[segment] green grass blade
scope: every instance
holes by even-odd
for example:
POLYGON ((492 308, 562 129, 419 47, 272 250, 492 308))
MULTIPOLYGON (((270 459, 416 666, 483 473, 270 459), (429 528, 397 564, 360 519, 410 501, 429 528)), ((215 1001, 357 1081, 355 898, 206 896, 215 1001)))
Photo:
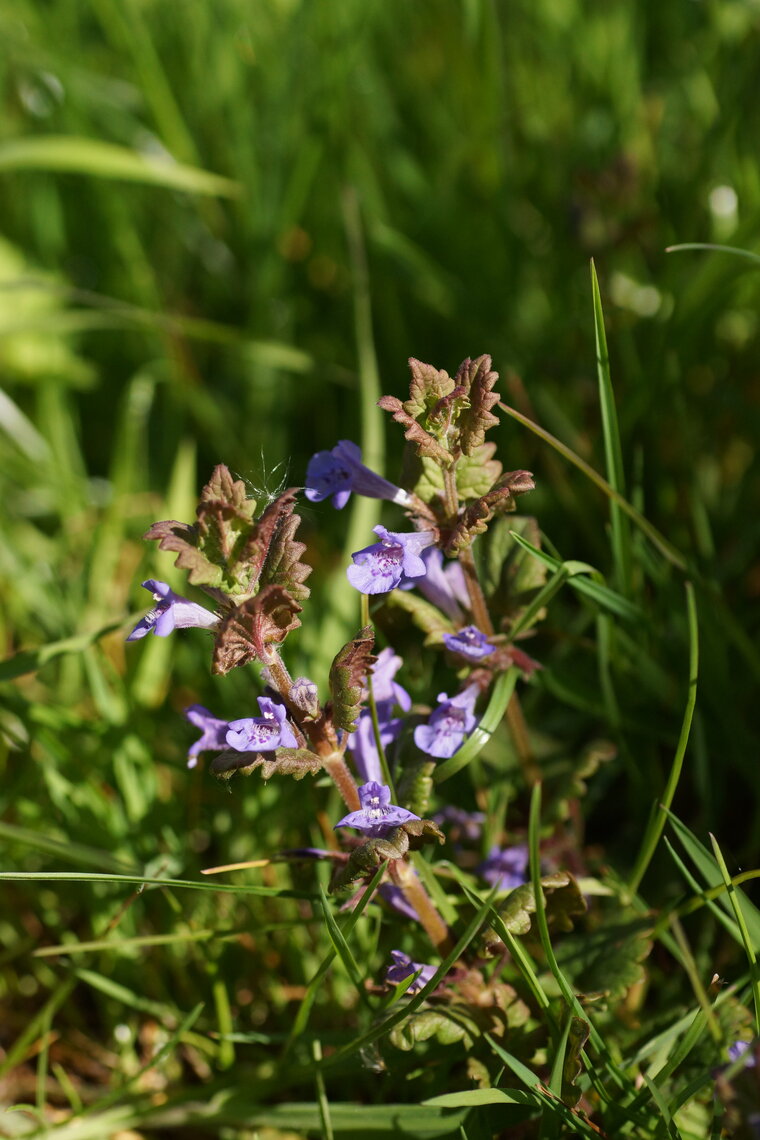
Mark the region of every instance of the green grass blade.
MULTIPOLYGON (((312 1007, 323 979, 327 974, 337 954, 334 944, 324 958, 308 986, 306 994, 295 1017, 285 1050, 286 1054, 290 1051, 300 1036, 304 1033, 312 1007)), ((358 904, 347 918, 342 930, 344 942, 351 933, 358 920, 364 912, 371 898, 385 873, 385 864, 382 864, 368 884, 358 904)))
MULTIPOLYGON (((601 297, 593 258, 590 263, 593 301, 598 380, 607 480, 611 488, 621 497, 625 497, 625 481, 619 428, 613 388, 611 380, 609 360, 601 297)), ((610 511, 612 547, 616 573, 616 582, 623 593, 629 597, 632 587, 631 540, 629 521, 616 498, 610 498, 610 511)))
POLYGON ((562 561, 533 545, 516 532, 510 532, 515 541, 529 553, 555 573, 564 567, 568 584, 579 592, 590 598, 603 608, 631 621, 640 622, 644 620, 643 611, 617 592, 603 584, 601 573, 589 564, 575 560, 562 561))
POLYGON ((362 1002, 372 1008, 364 984, 364 980, 360 969, 344 935, 329 908, 326 896, 320 884, 320 901, 327 931, 336 953, 342 962, 347 973, 354 985, 362 1002))
MULTIPOLYGON (((488 921, 509 951, 513 960, 522 974, 538 1006, 549 1018, 550 1024, 554 1025, 553 1018, 550 1012, 551 1004, 549 999, 541 985, 532 962, 520 940, 509 931, 494 905, 488 917, 488 921)), ((479 907, 483 900, 470 886, 466 878, 455 864, 449 864, 450 870, 473 905, 479 907)))
POLYGON ((681 243, 671 246, 665 248, 666 253, 689 251, 695 251, 722 252, 731 254, 748 260, 753 263, 756 267, 760 267, 760 255, 748 250, 723 244, 694 242, 695 243, 681 243))
POLYGON ((249 884, 234 885, 200 881, 156 878, 134 875, 75 872, 13 872, 0 872, 0 880, 30 882, 41 882, 49 885, 56 882, 106 883, 121 884, 137 884, 146 888, 179 888, 220 893, 247 894, 273 897, 317 900, 318 896, 311 892, 272 887, 266 887, 249 884))
POLYGON ((668 562, 684 572, 688 569, 687 559, 629 502, 606 481, 601 475, 570 448, 529 418, 503 402, 499 402, 498 407, 508 415, 540 438, 580 471, 603 493, 621 508, 668 562))
POLYGON ((732 882, 720 847, 715 837, 711 833, 710 838, 715 858, 720 870, 741 935, 743 945, 749 962, 751 981, 755 1010, 755 1034, 760 1036, 760 981, 756 953, 759 944, 751 938, 743 909, 743 902, 741 894, 737 891, 732 882))
POLYGON ((70 840, 61 840, 34 830, 7 823, 0 822, 0 837, 14 843, 20 843, 59 858, 67 862, 89 866, 95 864, 101 867, 111 868, 115 873, 131 871, 133 868, 116 858, 111 853, 70 840))
POLYGON ((329 1101, 327 1097, 324 1079, 321 1069, 322 1054, 321 1043, 317 1038, 312 1043, 312 1056, 314 1064, 316 1092, 319 1109, 323 1140, 334 1140, 334 1134, 329 1101))
POLYGON ((124 623, 120 621, 111 623, 92 632, 50 643, 34 650, 23 650, 0 662, 0 682, 10 681, 24 675, 37 672, 51 661, 63 655, 81 653, 105 636, 120 628, 124 623))
MULTIPOLYGON (((693 834, 673 813, 669 811, 668 818, 680 842, 709 888, 720 887, 720 894, 715 896, 728 915, 732 913, 731 904, 725 894, 725 882, 719 866, 706 849, 693 834)), ((760 945, 760 910, 743 894, 742 903, 743 911, 754 945, 760 945)), ((745 873, 743 878, 748 879, 756 877, 753 873, 745 873)))
MULTIPOLYGON (((599 1134, 581 1115, 568 1108, 563 1102, 550 1093, 537 1075, 517 1058, 511 1054, 486 1034, 486 1040, 494 1052, 510 1071, 532 1091, 544 1109, 544 1113, 550 1112, 556 1115, 572 1131, 567 1134, 598 1138, 599 1134)), ((510 1095, 515 1090, 508 1090, 510 1095)))
POLYGON ((435 973, 425 985, 406 1005, 381 1023, 374 1026, 325 1060, 323 1067, 333 1066, 360 1051, 389 1032, 394 1027, 416 1010, 437 987, 441 980, 466 950, 479 931, 485 920, 498 888, 494 888, 475 914, 452 950, 441 963, 435 973))
POLYGON ((665 1129, 668 1136, 673 1140, 683 1140, 681 1134, 675 1125, 662 1092, 657 1086, 646 1074, 642 1074, 645 1083, 659 1110, 665 1125, 665 1129))
POLYGON ((142 183, 166 189, 196 194, 236 198, 242 193, 240 185, 234 181, 198 168, 177 163, 165 158, 140 153, 125 147, 96 139, 72 136, 40 135, 12 139, 0 144, 0 171, 33 170, 57 173, 74 173, 94 177, 142 183))
POLYGON ((629 884, 628 892, 630 897, 635 894, 650 863, 660 839, 679 781, 688 744, 696 700, 699 669, 699 629, 694 590, 691 583, 686 582, 686 590, 689 636, 689 675, 687 700, 676 750, 668 779, 661 801, 654 807, 629 884))
POLYGON ((66 1000, 76 984, 74 979, 68 978, 61 982, 41 1009, 31 1020, 16 1040, 7 1050, 0 1064, 0 1079, 22 1061, 28 1049, 43 1030, 44 1026, 49 1026, 56 1012, 66 1000))
POLYGON ((561 564, 546 583, 514 624, 509 630, 509 636, 512 641, 525 629, 531 625, 535 617, 551 600, 557 594, 569 577, 569 572, 565 564, 561 564))

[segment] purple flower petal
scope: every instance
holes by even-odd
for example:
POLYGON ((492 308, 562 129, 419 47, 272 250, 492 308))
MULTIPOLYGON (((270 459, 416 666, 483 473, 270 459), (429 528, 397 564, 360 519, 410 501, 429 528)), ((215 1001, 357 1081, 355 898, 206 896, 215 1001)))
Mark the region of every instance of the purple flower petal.
POLYGON ((464 840, 470 843, 476 843, 480 840, 482 833, 482 827, 485 821, 485 813, 478 811, 471 812, 454 805, 447 805, 432 816, 433 821, 442 827, 450 828, 451 832, 448 837, 454 843, 464 840))
POLYGON ((490 886, 498 885, 500 890, 507 891, 522 885, 528 881, 528 872, 529 854, 527 845, 516 845, 502 849, 493 847, 485 861, 477 867, 478 872, 490 886))
POLYGON ((469 625, 453 634, 444 634, 443 639, 444 646, 451 651, 474 661, 479 660, 493 653, 495 648, 484 634, 475 625, 469 625))
POLYGON ((418 974, 417 978, 411 983, 406 992, 411 996, 417 993, 432 979, 438 968, 433 965, 414 962, 409 956, 399 950, 392 950, 391 955, 394 963, 386 969, 386 981, 393 984, 398 984, 414 974, 418 974))
POLYGON ((435 547, 429 547, 423 552, 422 557, 426 570, 425 576, 418 579, 403 579, 400 588, 409 589, 416 587, 435 606, 457 623, 463 621, 463 612, 470 609, 470 600, 462 567, 458 560, 445 560, 441 551, 435 547))
POLYGON ((226 734, 229 726, 227 722, 216 717, 202 705, 193 705, 186 709, 184 715, 188 720, 202 731, 202 736, 189 748, 187 765, 190 769, 196 766, 198 755, 205 751, 222 751, 227 747, 226 734))
POLYGON ((336 824, 335 828, 343 826, 353 828, 373 837, 382 837, 394 827, 421 818, 404 808, 390 803, 390 788, 375 781, 371 781, 359 787, 358 792, 361 806, 360 810, 349 813, 336 824))
POLYGON ((398 586, 403 577, 416 578, 425 574, 425 565, 421 557, 421 551, 432 544, 434 537, 432 531, 401 533, 388 531, 382 526, 375 526, 374 531, 381 541, 352 554, 353 565, 347 569, 347 576, 351 584, 361 592, 367 594, 386 593, 398 586))
POLYGON ((752 1051, 752 1043, 744 1040, 738 1040, 728 1047, 729 1060, 732 1062, 738 1061, 741 1057, 745 1057, 744 1068, 754 1068, 756 1064, 755 1057, 752 1051))
POLYGON ((172 591, 168 584, 157 580, 147 580, 141 584, 153 594, 156 605, 135 627, 125 640, 130 641, 141 639, 153 630, 157 636, 166 637, 176 628, 211 628, 217 624, 218 617, 202 606, 188 600, 172 591))
POLYGON ((372 688, 375 701, 378 706, 386 704, 396 704, 405 711, 409 710, 412 702, 409 693, 398 683, 394 679, 396 673, 403 663, 402 658, 395 654, 392 648, 388 647, 380 652, 372 673, 372 688))
POLYGON ((414 740, 420 750, 438 758, 449 758, 457 751, 477 723, 474 713, 474 708, 479 692, 478 685, 471 685, 449 700, 444 692, 440 694, 437 699, 441 702, 431 715, 427 724, 418 726, 414 731, 414 740))
POLYGON ((330 451, 320 451, 310 459, 307 469, 305 491, 307 499, 315 503, 331 496, 334 508, 343 509, 353 491, 367 497, 388 500, 407 507, 412 500, 408 493, 375 473, 361 462, 361 449, 351 441, 343 440, 330 451))
MULTIPOLYGON (((358 718, 356 731, 349 736, 348 747, 351 752, 357 771, 365 783, 372 782, 382 784, 382 771, 370 711, 364 710, 358 718)), ((380 720, 380 737, 383 748, 385 749, 397 738, 403 723, 399 720, 380 720)))
POLYGON ((263 716, 256 718, 243 718, 229 723, 226 739, 226 746, 241 752, 256 752, 271 751, 279 747, 298 748, 298 741, 287 719, 287 711, 285 706, 267 697, 258 697, 258 703, 263 716))
POLYGON ((378 893, 389 906, 398 913, 416 922, 420 922, 419 916, 416 910, 408 901, 401 888, 395 884, 388 882, 383 882, 378 889, 378 893))

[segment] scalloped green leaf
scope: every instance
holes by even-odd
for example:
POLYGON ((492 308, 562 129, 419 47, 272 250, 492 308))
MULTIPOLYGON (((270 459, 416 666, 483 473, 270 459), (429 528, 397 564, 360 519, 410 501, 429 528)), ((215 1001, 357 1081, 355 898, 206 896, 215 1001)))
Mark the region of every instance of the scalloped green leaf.
MULTIPOLYGON (((536 519, 530 516, 512 515, 508 518, 503 516, 494 520, 484 541, 484 551, 482 559, 482 581, 485 594, 496 611, 512 623, 516 622, 547 580, 547 567, 533 557, 516 542, 512 532, 517 532, 534 546, 540 547, 540 529, 536 519)), ((532 624, 543 618, 543 613, 537 613, 532 624)))
POLYGON ((585 994, 587 998, 614 1004, 623 998, 629 989, 643 979, 645 972, 643 964, 651 949, 653 920, 646 916, 632 916, 619 911, 607 916, 596 928, 575 931, 557 942, 555 950, 560 967, 576 991, 585 994))
POLYGON ((493 458, 497 444, 488 441, 479 447, 471 454, 463 454, 455 466, 457 487, 460 500, 476 499, 486 494, 502 473, 502 463, 493 458))
MULTIPOLYGON (((547 917, 550 927, 563 932, 572 930, 575 919, 586 912, 586 903, 574 877, 565 871, 559 871, 542 877, 541 883, 547 917)), ((515 936, 525 935, 530 931, 536 908, 533 883, 526 883, 510 892, 504 902, 498 906, 498 912, 508 932, 515 936)), ((483 948, 485 953, 492 955, 498 952, 503 945, 499 936, 492 927, 483 934, 483 948)))

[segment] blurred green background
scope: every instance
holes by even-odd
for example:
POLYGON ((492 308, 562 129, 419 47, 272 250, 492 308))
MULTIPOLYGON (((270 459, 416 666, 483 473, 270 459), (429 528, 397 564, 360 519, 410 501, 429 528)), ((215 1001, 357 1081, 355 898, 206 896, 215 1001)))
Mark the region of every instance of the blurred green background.
MULTIPOLYGON (((262 492, 302 481, 309 454, 342 438, 363 438, 379 462, 384 424, 370 408, 376 368, 382 393, 404 394, 410 354, 453 371, 464 356, 492 353, 506 399, 604 471, 588 261, 595 258, 604 304, 629 496, 696 568, 702 635, 701 699, 678 808, 696 830, 715 829, 737 862, 755 859, 760 833, 757 718, 760 495, 755 443, 760 425, 756 264, 722 253, 664 252, 674 242, 710 241, 753 249, 760 219, 757 76, 760 6, 755 0, 703 0, 679 4, 544 0, 385 3, 339 0, 142 0, 18 0, 0 7, 0 471, 0 620, 5 655, 33 653, 4 669, 0 840, 9 869, 145 869, 197 875, 199 865, 250 858, 318 833, 305 800, 289 788, 228 789, 182 767, 191 734, 179 714, 194 699, 229 717, 251 703, 251 677, 210 680, 202 635, 123 648, 127 612, 144 606, 137 583, 151 573, 181 587, 167 557, 144 549, 139 535, 154 518, 191 518, 195 492, 220 460, 262 492), (292 835, 270 835, 271 806, 290 795, 292 835), (91 634, 123 620, 116 632, 91 644, 91 634)), ((685 698, 687 654, 682 576, 639 542, 634 596, 648 620, 613 630, 601 655, 595 613, 561 597, 531 650, 548 665, 525 700, 532 721, 576 745, 599 733, 614 738, 620 755, 590 791, 592 834, 617 860, 631 858, 673 752, 685 698)), ((124 937, 219 922, 204 901, 129 906, 106 888, 4 884, 4 985, 38 1008, 70 972, 26 955, 42 942, 100 937, 115 924, 124 937)), ((496 433, 506 469, 529 467, 539 484, 528 505, 557 550, 612 574, 605 499, 547 446, 507 419, 496 433)), ((202 990, 225 1022, 219 957, 182 942, 162 952, 104 954, 98 969, 160 1004, 171 981, 182 1009, 202 990)), ((305 670, 318 660, 330 571, 339 571, 347 519, 325 507, 307 510, 304 529, 315 567, 310 628, 292 650, 305 670)), ((224 958, 232 1005, 251 1027, 257 1002, 287 1008, 283 987, 250 997, 245 950, 231 943, 224 958)), ((71 1017, 110 1033, 122 1007, 100 988, 71 1017)), ((288 930, 268 944, 273 973, 311 975, 288 930)), ((262 902, 229 902, 230 925, 277 920, 262 902)), ((340 603, 328 650, 359 619, 340 603)), ((401 433, 389 432, 387 475, 398 473, 401 433)), ((29 1012, 7 1015, 11 1041, 29 1012)))

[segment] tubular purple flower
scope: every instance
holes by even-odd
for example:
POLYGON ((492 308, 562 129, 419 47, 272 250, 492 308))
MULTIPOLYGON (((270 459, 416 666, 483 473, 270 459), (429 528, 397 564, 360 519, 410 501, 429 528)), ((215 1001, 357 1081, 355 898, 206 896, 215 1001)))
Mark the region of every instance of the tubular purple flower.
POLYGON ((453 634, 445 634, 442 639, 446 648, 455 653, 474 661, 478 661, 494 652, 494 646, 489 642, 488 637, 484 634, 474 625, 469 625, 453 634))
POLYGON ((361 592, 367 594, 386 593, 398 586, 403 577, 418 578, 427 573, 421 554, 422 550, 431 545, 434 540, 433 531, 425 531, 405 533, 390 532, 380 524, 373 529, 380 541, 354 553, 352 557, 354 565, 347 569, 347 576, 351 584, 361 592))
MULTIPOLYGON (((383 776, 375 738, 371 715, 368 710, 364 710, 358 718, 356 731, 349 736, 348 747, 351 752, 357 772, 365 783, 374 782, 382 784, 383 776)), ((379 719, 380 738, 384 750, 398 737, 402 725, 401 719, 379 719)))
POLYGON ((500 890, 509 891, 528 882, 528 872, 529 854, 527 845, 515 845, 502 849, 496 846, 492 847, 487 858, 477 869, 482 878, 491 886, 498 884, 500 890))
POLYGON ((176 628, 211 628, 217 624, 218 617, 202 606, 174 593, 167 583, 151 579, 143 582, 142 587, 150 591, 157 604, 134 628, 125 640, 130 641, 141 639, 152 631, 158 636, 163 637, 167 636, 176 628))
POLYGON ((485 820, 485 813, 478 811, 469 811, 454 805, 447 805, 432 815, 432 820, 441 827, 445 827, 449 830, 448 839, 455 844, 464 841, 470 843, 476 843, 480 840, 485 820))
POLYGON ((728 1054, 730 1062, 734 1062, 744 1057, 744 1068, 754 1068, 756 1065, 755 1057, 752 1051, 752 1042, 741 1040, 737 1040, 728 1047, 728 1054))
POLYGON ((394 963, 386 969, 386 981, 392 984, 398 984, 414 974, 419 974, 405 992, 412 996, 420 991, 431 979, 437 971, 437 967, 433 965, 414 962, 409 956, 399 950, 392 950, 391 955, 394 963))
POLYGON ((188 720, 202 731, 202 737, 189 748, 187 765, 190 769, 197 765, 198 755, 205 751, 221 751, 227 748, 226 734, 229 727, 229 723, 214 716, 208 709, 200 705, 193 705, 186 709, 184 715, 188 720))
POLYGON ((408 493, 375 473, 361 462, 361 450, 355 443, 343 439, 330 451, 321 451, 312 456, 307 467, 305 490, 306 498, 313 502, 319 502, 331 496, 335 509, 343 509, 353 492, 372 498, 388 500, 406 507, 413 501, 408 493))
POLYGON ((279 747, 298 748, 298 741, 287 719, 287 711, 284 705, 278 703, 267 697, 259 697, 258 702, 262 715, 258 718, 243 718, 229 723, 225 740, 228 747, 240 752, 258 752, 271 751, 279 747))
POLYGON ((401 888, 395 884, 388 882, 383 882, 378 889, 378 893, 385 902, 395 911, 405 917, 417 922, 421 922, 419 916, 416 910, 407 900, 401 888))
POLYGON ((394 653, 393 648, 387 647, 379 653, 371 676, 373 694, 380 716, 380 706, 389 705, 388 712, 395 704, 405 711, 410 709, 412 701, 408 692, 398 683, 394 679, 396 673, 403 663, 402 658, 394 653))
POLYGON ((477 722, 473 711, 480 691, 477 685, 470 685, 450 700, 445 693, 438 694, 439 705, 432 713, 427 724, 417 726, 414 731, 414 739, 417 746, 421 751, 438 758, 449 758, 458 750, 466 737, 474 728, 477 722))
POLYGON ((376 781, 371 781, 359 787, 358 792, 361 806, 360 810, 349 813, 338 822, 335 827, 350 827, 372 837, 382 837, 396 826, 421 818, 406 809, 390 803, 390 788, 376 781))
POLYGON ((421 554, 426 568, 425 576, 417 580, 402 580, 400 586, 404 589, 418 588, 427 599, 455 622, 461 622, 464 616, 463 611, 469 610, 470 602, 464 573, 460 562, 456 560, 445 560, 441 551, 436 547, 430 547, 421 554))

